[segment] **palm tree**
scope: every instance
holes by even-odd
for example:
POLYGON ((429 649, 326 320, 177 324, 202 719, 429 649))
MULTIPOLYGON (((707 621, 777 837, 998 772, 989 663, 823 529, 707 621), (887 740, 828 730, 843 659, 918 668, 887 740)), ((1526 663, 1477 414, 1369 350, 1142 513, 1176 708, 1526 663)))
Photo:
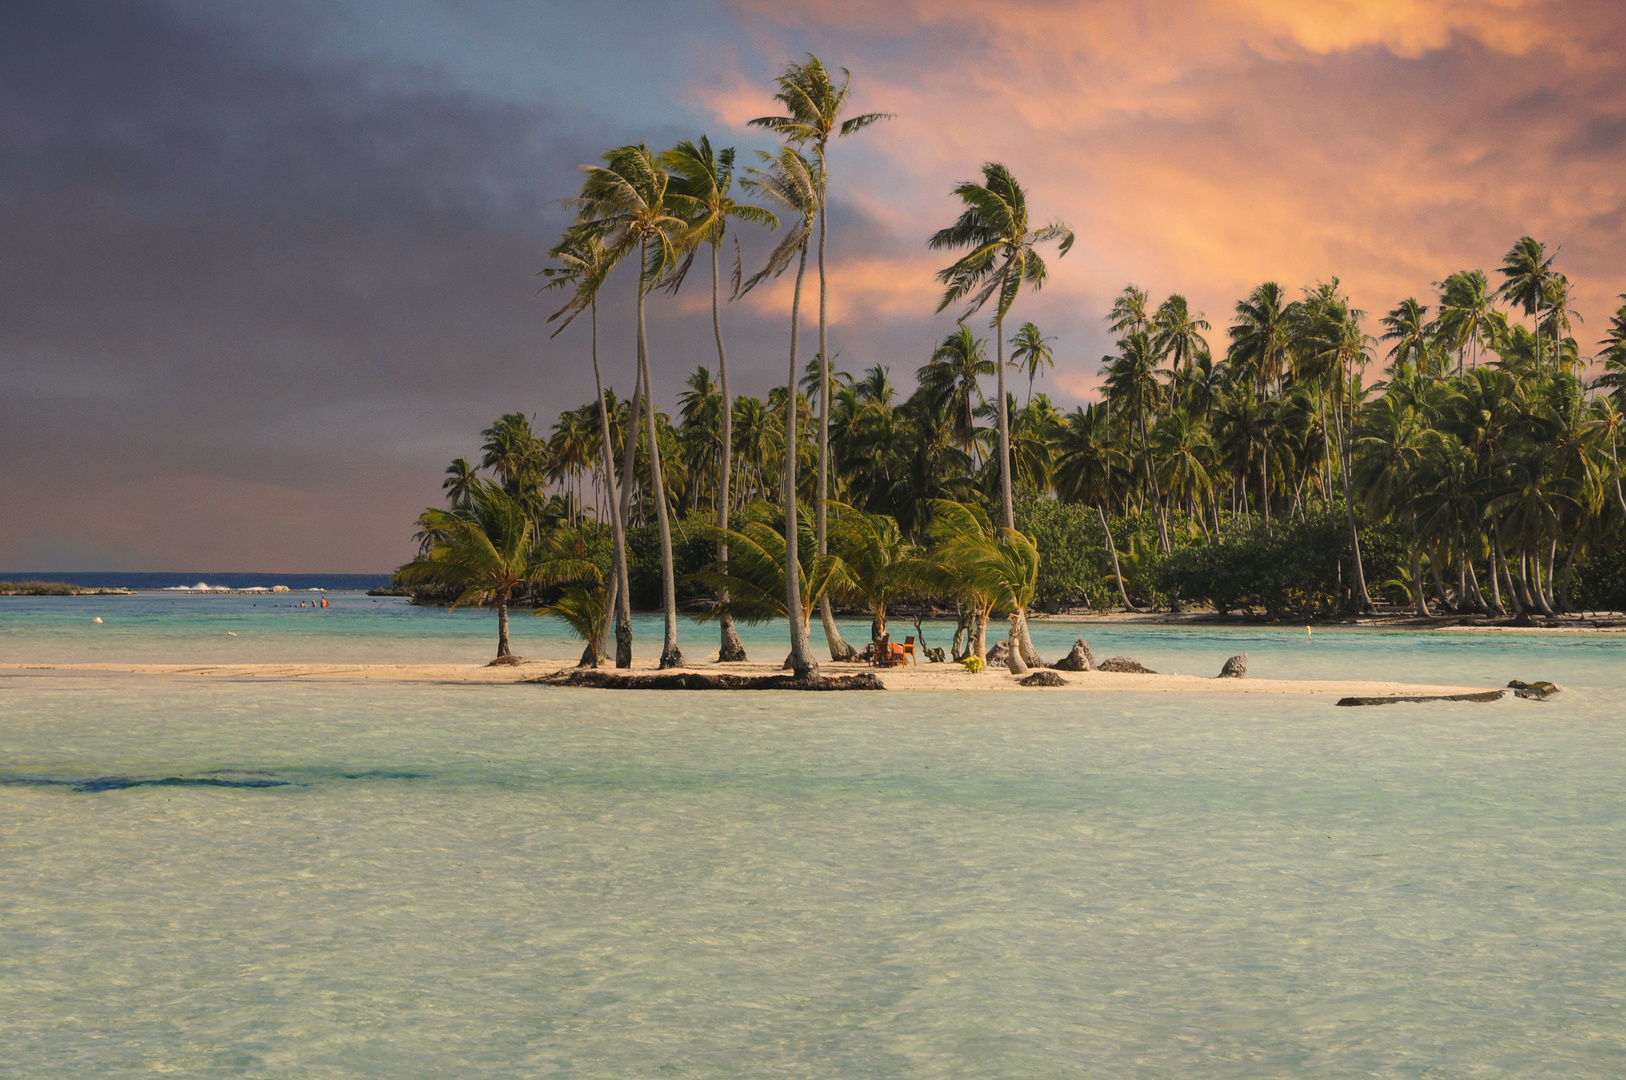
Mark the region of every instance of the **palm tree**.
POLYGON ((1114 498, 1130 468, 1128 458, 1115 446, 1110 429, 1112 419, 1105 403, 1076 409, 1068 418, 1060 437, 1054 482, 1059 497, 1066 501, 1093 505, 1097 510, 1112 563, 1113 575, 1125 611, 1137 611, 1128 596, 1116 546, 1104 506, 1114 498))
POLYGON ((651 487, 661 545, 663 590, 664 638, 660 668, 679 667, 684 662, 677 641, 676 582, 666 493, 655 414, 645 318, 645 295, 667 277, 688 242, 689 224, 668 199, 669 175, 642 144, 613 149, 604 155, 605 166, 583 166, 587 176, 579 200, 581 228, 619 257, 637 249, 639 274, 636 290, 636 336, 638 365, 650 459, 651 487))
POLYGON ((497 612, 499 631, 497 662, 513 662, 509 641, 508 604, 515 590, 523 586, 549 586, 569 581, 599 579, 598 567, 585 558, 563 557, 533 548, 534 525, 522 504, 495 482, 482 480, 472 492, 468 506, 462 514, 429 507, 419 518, 421 528, 437 536, 428 553, 398 568, 393 579, 400 584, 435 584, 460 589, 451 607, 490 600, 497 612))
POLYGON ((1285 292, 1277 282, 1266 282, 1253 289, 1248 298, 1236 304, 1236 321, 1228 331, 1231 341, 1227 362, 1235 372, 1249 374, 1261 390, 1283 377, 1289 353, 1290 332, 1295 316, 1296 303, 1285 303, 1285 292))
POLYGON ((1464 359, 1471 355, 1473 367, 1482 351, 1495 345, 1506 328, 1504 316, 1493 309, 1488 281, 1483 271, 1473 270, 1451 274, 1442 282, 1435 283, 1440 290, 1439 314, 1435 324, 1435 333, 1445 346, 1458 354, 1458 372, 1462 372, 1464 359))
MULTIPOLYGON (((547 281, 543 289, 568 288, 575 290, 571 300, 549 318, 549 322, 564 318, 553 337, 562 332, 585 306, 590 313, 592 362, 598 406, 600 445, 612 534, 612 578, 608 586, 607 608, 614 609, 616 667, 629 668, 632 660, 632 635, 625 525, 626 501, 632 482, 631 453, 637 441, 635 429, 621 433, 629 452, 618 495, 611 423, 613 413, 606 395, 598 357, 597 295, 618 258, 596 234, 578 229, 568 232, 549 253, 561 265, 541 271, 547 281)), ((628 428, 636 428, 636 411, 628 428)), ((636 390, 632 408, 637 409, 636 390)))
POLYGON ((1411 369, 1427 375, 1432 333, 1432 326, 1427 318, 1428 308, 1409 296, 1379 320, 1385 331, 1380 340, 1396 342, 1388 354, 1391 364, 1391 373, 1398 378, 1411 369))
POLYGON ((1520 239, 1504 257, 1504 265, 1498 269, 1505 279, 1497 295, 1522 308, 1525 314, 1533 317, 1535 328, 1535 355, 1541 357, 1541 309, 1547 305, 1557 276, 1551 267, 1557 255, 1547 257, 1544 245, 1529 235, 1520 239))
MULTIPOLYGON (((875 111, 841 120, 850 90, 850 73, 843 67, 839 87, 817 57, 810 54, 806 64, 790 64, 776 81, 779 88, 774 97, 786 110, 784 115, 757 118, 749 123, 777 132, 791 146, 811 146, 816 164, 819 236, 817 258, 820 291, 818 356, 821 368, 819 384, 822 389, 830 386, 827 304, 826 246, 828 219, 828 146, 832 136, 848 137, 894 114, 875 111)), ((828 498, 829 442, 829 394, 821 391, 815 504, 816 536, 819 553, 827 552, 826 502, 828 498)), ((850 660, 857 654, 839 635, 827 597, 820 604, 821 620, 833 660, 850 660)))
POLYGON ((952 417, 955 436, 963 447, 970 448, 975 436, 975 407, 983 401, 979 378, 995 373, 995 363, 984 358, 985 340, 975 338, 969 327, 961 323, 934 350, 928 363, 917 371, 917 379, 938 406, 947 410, 952 417))
POLYGON ((1155 348, 1158 354, 1169 358, 1171 369, 1177 373, 1190 367, 1195 360, 1208 355, 1209 349, 1202 332, 1212 329, 1202 314, 1191 316, 1187 299, 1183 295, 1175 294, 1168 297, 1158 308, 1152 319, 1155 348))
POLYGON ((909 595, 913 589, 911 575, 916 564, 914 548, 904 539, 895 519, 881 514, 870 514, 844 505, 838 507, 839 515, 832 533, 832 550, 845 567, 842 591, 847 601, 862 603, 872 615, 871 641, 878 642, 887 632, 887 610, 889 605, 909 595))
POLYGON ((787 594, 786 609, 791 639, 791 660, 796 679, 811 680, 818 678, 818 665, 812 654, 801 592, 797 514, 798 441, 796 424, 799 396, 795 391, 798 372, 800 301, 812 225, 818 214, 822 181, 817 166, 787 145, 777 156, 758 151, 767 168, 750 170, 743 184, 773 199, 799 218, 770 254, 766 267, 744 285, 746 292, 764 279, 781 274, 794 256, 798 260, 791 310, 789 371, 786 386, 782 494, 786 514, 783 585, 787 594))
MULTIPOLYGON (((720 292, 719 249, 733 221, 745 221, 776 229, 779 220, 769 210, 736 202, 731 195, 735 156, 734 148, 725 148, 714 155, 708 138, 702 135, 698 145, 684 141, 662 156, 662 163, 677 179, 673 203, 692 217, 691 234, 697 242, 709 242, 712 274, 712 319, 719 360, 721 439, 718 461, 718 491, 731 491, 732 435, 732 404, 726 351, 720 323, 720 292)), ((730 616, 720 618, 720 661, 745 661, 746 654, 730 616)), ((742 283, 743 266, 736 237, 731 300, 738 296, 742 283)), ((728 498, 717 499, 717 527, 728 530, 730 509, 728 498)), ((717 560, 727 563, 727 545, 719 546, 717 560)), ((673 291, 683 279, 681 271, 673 277, 673 291)))
POLYGON ((1153 474, 1153 464, 1149 440, 1151 415, 1159 404, 1162 389, 1156 376, 1160 358, 1147 331, 1133 331, 1118 342, 1119 356, 1104 357, 1102 371, 1113 400, 1132 412, 1139 435, 1146 495, 1154 503, 1161 545, 1166 553, 1172 550, 1162 502, 1153 474))
POLYGON ((1029 379, 1028 401, 1032 402, 1034 381, 1043 367, 1054 368, 1053 352, 1049 344, 1055 337, 1043 337, 1038 327, 1033 322, 1025 322, 1010 340, 1012 348, 1010 364, 1018 369, 1026 368, 1029 379))
MULTIPOLYGON (((720 539, 730 545, 731 557, 728 563, 717 562, 694 575, 695 580, 728 597, 726 614, 750 625, 782 618, 801 628, 799 634, 793 628, 792 641, 807 641, 812 612, 821 598, 847 585, 846 568, 838 556, 812 553, 811 537, 801 536, 801 543, 787 543, 786 535, 765 522, 750 521, 720 539)), ((723 617, 725 605, 721 605, 693 617, 699 622, 723 617)), ((785 663, 802 679, 803 665, 792 652, 785 663)), ((716 527, 707 527, 709 538, 718 540, 716 527)), ((818 666, 808 658, 815 672, 818 666)))
POLYGON ((1148 292, 1131 283, 1127 285, 1115 299, 1107 318, 1109 332, 1121 336, 1136 332, 1146 331, 1150 328, 1151 320, 1148 310, 1150 299, 1148 292))
POLYGON ((478 483, 478 470, 470 465, 464 457, 455 458, 445 471, 446 477, 442 486, 446 492, 449 503, 453 510, 459 509, 469 501, 472 491, 478 483))
POLYGON ((956 223, 934 234, 927 243, 931 250, 971 249, 969 253, 938 273, 938 280, 948 285, 937 311, 966 299, 969 305, 958 321, 962 321, 997 296, 993 326, 997 352, 996 359, 1001 497, 1005 528, 1015 529, 1005 374, 1003 324, 1023 284, 1041 289, 1048 271, 1036 248, 1039 244, 1057 240, 1059 255, 1065 256, 1075 240, 1071 230, 1058 222, 1031 230, 1026 193, 1005 165, 991 162, 983 166, 984 183, 963 182, 953 192, 967 207, 956 223))

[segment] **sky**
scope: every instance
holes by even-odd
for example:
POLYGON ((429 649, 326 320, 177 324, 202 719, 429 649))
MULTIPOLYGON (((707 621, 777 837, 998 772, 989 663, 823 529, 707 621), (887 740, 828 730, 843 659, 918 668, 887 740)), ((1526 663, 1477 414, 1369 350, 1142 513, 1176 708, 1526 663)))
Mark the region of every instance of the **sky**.
MULTIPOLYGON (((1570 279, 1588 354, 1626 286, 1626 5, 1578 0, 1011 0, 530 2, 514 0, 240 0, 19 0, 0 12, 0 570, 384 572, 410 557, 415 514, 437 501, 446 463, 478 452, 481 429, 505 411, 535 414, 540 427, 593 396, 585 321, 553 339, 537 277, 587 165, 608 148, 640 141, 659 149, 704 133, 748 158, 773 144, 745 121, 773 111, 772 77, 809 53, 852 72, 853 108, 897 117, 836 144, 831 160, 831 350, 845 371, 883 364, 905 389, 957 313, 935 314, 943 256, 924 241, 958 213, 951 189, 990 160, 1005 163, 1027 187, 1035 217, 1069 224, 1079 239, 1042 291, 1021 297, 1014 314, 1055 337, 1056 369, 1040 385, 1066 408, 1094 395, 1111 297, 1131 281, 1160 298, 1180 291, 1222 337, 1237 298, 1267 279, 1294 290, 1336 277, 1372 318, 1461 268, 1493 270, 1521 234, 1545 241, 1570 279)), ((668 409, 695 366, 715 363, 705 278, 697 275, 676 298, 652 297, 649 318, 655 392, 668 409)), ((762 396, 785 376, 789 280, 725 308, 733 388, 762 396)), ((601 349, 609 383, 631 390, 633 294, 614 280, 601 303, 601 349)), ((764 237, 744 236, 745 260, 761 260, 764 237)))

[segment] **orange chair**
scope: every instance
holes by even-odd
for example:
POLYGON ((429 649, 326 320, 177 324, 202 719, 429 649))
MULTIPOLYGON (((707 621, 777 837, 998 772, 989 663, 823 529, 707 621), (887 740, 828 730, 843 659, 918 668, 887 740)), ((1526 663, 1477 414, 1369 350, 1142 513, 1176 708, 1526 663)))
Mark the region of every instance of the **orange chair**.
POLYGON ((918 660, 916 652, 916 640, 914 636, 906 636, 904 644, 902 647, 904 655, 908 657, 914 663, 918 666, 918 660))

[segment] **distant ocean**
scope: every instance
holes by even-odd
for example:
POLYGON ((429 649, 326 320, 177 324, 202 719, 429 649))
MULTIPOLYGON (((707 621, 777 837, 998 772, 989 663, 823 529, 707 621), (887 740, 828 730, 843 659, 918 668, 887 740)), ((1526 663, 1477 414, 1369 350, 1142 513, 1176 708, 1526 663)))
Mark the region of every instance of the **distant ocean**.
POLYGON ((332 591, 360 591, 385 587, 389 584, 390 574, 301 574, 234 572, 201 573, 196 572, 48 571, 0 572, 0 580, 13 581, 35 580, 58 581, 83 587, 146 590, 193 588, 203 585, 216 589, 271 588, 280 584, 293 591, 317 589, 332 591))

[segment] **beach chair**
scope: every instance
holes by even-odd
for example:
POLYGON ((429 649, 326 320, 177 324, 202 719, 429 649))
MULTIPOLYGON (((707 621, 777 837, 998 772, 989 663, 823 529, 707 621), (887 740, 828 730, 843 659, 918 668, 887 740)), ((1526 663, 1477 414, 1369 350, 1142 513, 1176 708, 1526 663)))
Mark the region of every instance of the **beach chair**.
POLYGON ((906 636, 902 649, 905 656, 918 666, 918 660, 916 650, 916 641, 915 636, 906 636))

